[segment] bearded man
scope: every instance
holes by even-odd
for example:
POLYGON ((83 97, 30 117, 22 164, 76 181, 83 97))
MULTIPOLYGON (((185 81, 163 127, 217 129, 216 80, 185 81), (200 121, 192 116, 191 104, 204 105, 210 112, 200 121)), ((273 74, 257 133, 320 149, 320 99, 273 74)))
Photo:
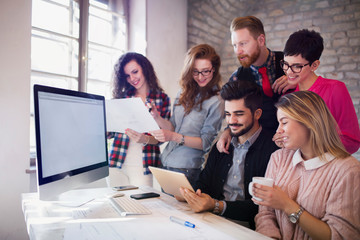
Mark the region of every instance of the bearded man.
POLYGON ((195 186, 196 193, 191 192, 190 190, 181 188, 180 191, 184 198, 195 212, 211 211, 224 217, 240 221, 255 229, 254 218, 258 211, 258 206, 254 204, 248 191, 248 186, 251 181, 253 176, 264 176, 270 156, 278 148, 272 140, 272 134, 267 131, 259 124, 259 120, 262 114, 262 95, 261 88, 257 85, 248 81, 233 81, 225 84, 220 92, 221 96, 225 102, 225 117, 232 136, 231 142, 229 150, 229 154, 219 152, 214 144, 209 154, 205 168, 203 169, 195 186))
MULTIPOLYGON (((241 65, 231 76, 229 81, 249 81, 255 83, 262 88, 263 96, 262 116, 259 121, 263 128, 274 134, 277 128, 278 124, 276 116, 276 109, 274 105, 281 95, 297 87, 288 83, 283 71, 280 66, 280 62, 283 58, 283 52, 274 52, 266 47, 266 41, 264 29, 262 22, 257 18, 253 16, 247 16, 245 17, 238 17, 233 20, 230 27, 231 37, 231 41, 236 55, 241 65)), ((220 152, 228 153, 231 138, 230 133, 230 129, 226 129, 221 135, 217 144, 217 147, 220 152)))

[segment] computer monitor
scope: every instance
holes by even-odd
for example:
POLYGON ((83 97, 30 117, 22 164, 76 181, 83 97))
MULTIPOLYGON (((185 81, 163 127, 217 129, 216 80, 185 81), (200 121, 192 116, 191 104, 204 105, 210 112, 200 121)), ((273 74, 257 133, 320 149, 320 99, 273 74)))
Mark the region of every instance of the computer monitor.
MULTIPOLYGON (((107 176, 109 175, 107 144, 105 108, 105 100, 103 96, 39 85, 34 85, 34 106, 36 138, 37 166, 38 191, 40 200, 61 200, 61 194, 107 176)), ((81 199, 82 196, 75 196, 75 199, 66 200, 77 202, 86 201, 86 199, 81 199)))

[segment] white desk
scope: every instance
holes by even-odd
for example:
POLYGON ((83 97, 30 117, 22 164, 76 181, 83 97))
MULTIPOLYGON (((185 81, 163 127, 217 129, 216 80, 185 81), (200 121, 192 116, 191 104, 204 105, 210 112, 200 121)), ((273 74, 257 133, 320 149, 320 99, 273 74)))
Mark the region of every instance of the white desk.
MULTIPOLYGON (((105 197, 108 193, 114 193, 110 188, 102 188, 100 189, 89 189, 85 191, 98 191, 103 197, 95 200, 77 208, 64 207, 50 202, 44 202, 37 200, 36 194, 32 193, 26 193, 22 195, 22 205, 28 232, 30 239, 38 240, 49 239, 53 240, 62 239, 136 239, 195 239, 250 239, 254 240, 271 239, 249 229, 208 212, 206 213, 193 213, 186 203, 181 203, 164 193, 160 193, 160 198, 156 198, 140 200, 142 204, 149 208, 153 214, 148 215, 120 217, 105 197), (194 229, 174 223, 169 220, 170 215, 176 216, 191 222, 197 226, 194 229)), ((144 192, 157 191, 148 187, 141 187, 141 189, 125 191, 125 195, 144 192)))

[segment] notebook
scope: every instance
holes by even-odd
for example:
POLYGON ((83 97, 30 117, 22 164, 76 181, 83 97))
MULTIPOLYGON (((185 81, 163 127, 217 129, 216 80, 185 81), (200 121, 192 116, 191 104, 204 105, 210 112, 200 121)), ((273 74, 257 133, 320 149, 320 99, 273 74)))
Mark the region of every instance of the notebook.
POLYGON ((188 188, 189 189, 194 192, 195 192, 188 180, 185 174, 160 168, 149 166, 149 168, 152 173, 155 177, 157 181, 158 181, 164 192, 182 198, 182 196, 179 190, 180 187, 188 188))

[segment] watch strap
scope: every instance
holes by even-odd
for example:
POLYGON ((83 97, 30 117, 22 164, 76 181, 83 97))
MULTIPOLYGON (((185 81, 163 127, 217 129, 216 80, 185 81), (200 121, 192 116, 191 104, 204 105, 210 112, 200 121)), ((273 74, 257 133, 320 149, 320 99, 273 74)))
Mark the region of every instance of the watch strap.
POLYGON ((215 206, 213 210, 213 213, 218 215, 219 213, 220 215, 220 210, 219 206, 220 206, 219 202, 216 198, 215 200, 215 206))
POLYGON ((185 141, 184 135, 182 135, 181 142, 179 144, 180 146, 184 145, 185 141))

